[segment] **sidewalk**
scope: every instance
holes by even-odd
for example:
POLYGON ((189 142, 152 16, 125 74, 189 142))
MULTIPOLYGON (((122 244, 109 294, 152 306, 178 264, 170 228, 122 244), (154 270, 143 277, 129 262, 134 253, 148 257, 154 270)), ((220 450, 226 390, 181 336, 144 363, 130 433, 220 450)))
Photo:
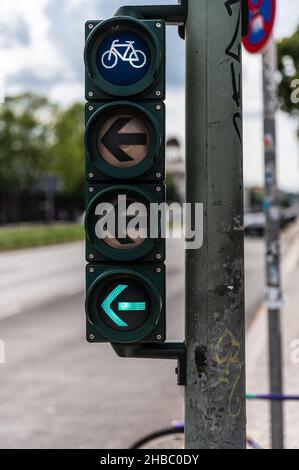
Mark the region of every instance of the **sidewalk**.
MULTIPOLYGON (((282 314, 282 329, 284 360, 284 393, 291 394, 299 394, 299 363, 293 364, 291 356, 294 351, 291 345, 294 340, 299 340, 299 237, 297 236, 298 222, 293 229, 294 236, 288 251, 282 263, 282 273, 284 294, 286 302, 282 314)), ((247 333, 247 393, 265 393, 269 392, 268 383, 268 373, 267 314, 265 306, 263 305, 252 322, 247 333)), ((269 406, 268 402, 251 401, 247 402, 247 427, 249 436, 265 448, 270 448, 270 423, 269 406)), ((285 448, 299 448, 299 402, 286 402, 285 407, 285 448)), ((299 353, 297 353, 297 361, 299 358, 299 353)))

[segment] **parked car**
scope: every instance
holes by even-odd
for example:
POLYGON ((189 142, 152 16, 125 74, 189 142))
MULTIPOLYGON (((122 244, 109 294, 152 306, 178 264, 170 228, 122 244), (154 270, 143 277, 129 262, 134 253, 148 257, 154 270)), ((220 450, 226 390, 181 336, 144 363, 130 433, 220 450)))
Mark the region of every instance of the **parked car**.
POLYGON ((251 213, 245 214, 244 223, 245 232, 245 236, 263 236, 265 232, 265 225, 266 221, 265 214, 262 212, 259 212, 255 213, 251 213))

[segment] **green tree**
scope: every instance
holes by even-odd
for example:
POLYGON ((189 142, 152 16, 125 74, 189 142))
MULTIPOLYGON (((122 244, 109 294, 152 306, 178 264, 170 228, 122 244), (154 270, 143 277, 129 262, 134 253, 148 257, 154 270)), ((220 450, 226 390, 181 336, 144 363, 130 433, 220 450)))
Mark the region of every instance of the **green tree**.
POLYGON ((53 117, 55 113, 55 107, 45 97, 37 96, 28 93, 19 96, 7 98, 6 103, 0 107, 0 185, 2 193, 22 192, 31 188, 35 185, 50 166, 53 117))
POLYGON ((293 35, 278 42, 278 68, 281 75, 281 80, 279 86, 279 95, 282 109, 292 115, 299 116, 299 100, 294 98, 295 95, 299 97, 298 89, 299 85, 299 25, 298 28, 293 35), (296 87, 297 91, 293 88, 296 87))
POLYGON ((67 109, 59 112, 54 127, 54 144, 52 149, 53 159, 53 169, 62 179, 64 188, 63 190, 68 196, 72 196, 76 198, 79 192, 79 198, 83 196, 84 168, 84 154, 83 150, 84 128, 84 105, 81 103, 76 103, 67 109))

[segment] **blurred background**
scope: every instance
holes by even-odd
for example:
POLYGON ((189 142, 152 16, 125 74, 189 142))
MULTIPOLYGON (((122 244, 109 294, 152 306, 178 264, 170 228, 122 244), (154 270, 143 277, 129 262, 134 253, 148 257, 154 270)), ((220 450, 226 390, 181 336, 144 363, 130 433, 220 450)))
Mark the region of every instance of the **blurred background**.
MULTIPOLYGON (((5 347, 5 360, 0 366, 0 448, 124 448, 141 435, 183 418, 183 393, 175 384, 174 363, 150 361, 120 360, 107 345, 90 345, 85 342, 84 285, 84 166, 82 145, 84 129, 84 24, 87 20, 108 18, 122 2, 118 0, 22 0, 11 0, 1 5, 0 32, 0 286, 0 339, 5 347)), ((275 30, 279 54, 277 80, 279 84, 280 108, 277 117, 278 151, 284 283, 289 311, 285 343, 286 379, 289 392, 299 390, 299 366, 290 362, 291 343, 299 334, 296 324, 296 285, 299 250, 298 244, 299 170, 299 104, 290 102, 290 82, 299 75, 299 3, 295 0, 278 0, 278 14, 275 30)), ((264 235, 265 219, 262 211, 263 195, 263 142, 262 75, 260 55, 250 56, 244 50, 244 150, 246 261, 246 315, 248 330, 248 384, 257 392, 265 392, 267 385, 266 357, 264 353, 266 328, 257 318, 263 305, 264 289, 264 235), (257 341, 256 331, 262 331, 257 341)), ((168 28, 167 67, 167 196, 169 201, 184 201, 184 170, 184 42, 178 38, 176 28, 168 28)), ((168 291, 167 295, 168 339, 182 338, 184 333, 184 248, 182 240, 169 240, 167 260, 168 291)), ((249 405, 249 432, 264 446, 269 446, 267 405, 249 405)), ((287 437, 289 446, 299 447, 296 426, 299 410, 287 405, 287 437)), ((130 4, 153 4, 162 2, 130 0, 130 4)))

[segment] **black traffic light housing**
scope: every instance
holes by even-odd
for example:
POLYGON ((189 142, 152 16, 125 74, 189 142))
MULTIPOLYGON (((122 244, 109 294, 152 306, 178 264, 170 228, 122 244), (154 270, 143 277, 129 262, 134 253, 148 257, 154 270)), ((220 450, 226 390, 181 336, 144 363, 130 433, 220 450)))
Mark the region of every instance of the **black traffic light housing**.
POLYGON ((88 21, 86 24, 86 43, 84 56, 86 69, 86 100, 106 100, 118 98, 129 97, 136 99, 158 99, 165 100, 165 22, 154 20, 139 20, 134 18, 124 17, 117 17, 102 21, 88 21), (128 84, 121 82, 119 74, 115 74, 114 83, 105 76, 105 61, 106 59, 107 70, 111 71, 115 63, 122 60, 130 63, 130 59, 132 53, 128 52, 125 58, 124 47, 120 48, 118 45, 114 52, 110 50, 110 60, 107 48, 99 58, 99 49, 107 37, 119 37, 126 32, 140 37, 150 56, 150 62, 146 72, 137 82, 128 84), (116 51, 123 55, 124 60, 119 57, 116 51))
MULTIPOLYGON (((89 185, 86 194, 87 207, 85 219, 86 239, 86 257, 87 261, 98 262, 117 261, 121 263, 132 261, 137 262, 163 262, 165 259, 165 238, 161 236, 164 222, 162 212, 157 213, 158 219, 158 238, 152 238, 148 235, 143 242, 135 247, 134 241, 128 237, 128 241, 124 240, 123 246, 120 246, 123 239, 119 239, 119 247, 109 245, 105 240, 98 237, 96 233, 96 226, 99 215, 96 209, 100 203, 109 203, 114 200, 117 200, 118 195, 126 196, 129 202, 135 201, 143 204, 147 210, 148 217, 150 214, 150 209, 149 204, 159 205, 165 202, 165 188, 163 184, 159 185, 142 184, 136 185, 123 184, 117 185, 111 185, 107 184, 95 184, 89 185)), ((147 220, 147 227, 150 228, 149 220, 147 220)), ((115 210, 116 216, 118 216, 117 210, 115 210)))
MULTIPOLYGON (((165 106, 163 102, 165 95, 165 22, 158 20, 142 20, 125 16, 102 21, 87 21, 86 28, 85 63, 86 67, 86 122, 85 145, 86 193, 86 258, 88 262, 86 279, 87 291, 86 309, 87 319, 87 337, 89 341, 124 343, 149 342, 165 342, 165 268, 163 264, 165 257, 165 239, 162 235, 162 212, 156 211, 157 231, 154 237, 150 232, 151 205, 160 206, 166 201, 164 181, 165 177, 165 106), (143 237, 133 238, 132 233, 127 227, 127 210, 135 203, 142 205, 147 222, 143 237), (119 234, 119 214, 123 214, 118 196, 126 196, 125 209, 125 229, 119 234), (107 214, 113 217, 113 229, 104 219, 107 214)), ((132 208, 130 217, 135 221, 132 208)))
POLYGON ((86 270, 86 281, 88 288, 86 300, 87 324, 87 341, 92 342, 112 342, 126 344, 140 342, 150 343, 155 342, 162 343, 165 339, 165 265, 149 265, 137 266, 125 265, 121 267, 117 265, 109 265, 89 264, 86 270), (141 295, 143 288, 145 292, 142 298, 150 305, 135 304, 136 311, 131 313, 125 310, 126 304, 135 302, 137 297, 141 295), (120 303, 123 307, 123 312, 119 307, 120 303), (130 292, 130 282, 132 286, 130 292))
MULTIPOLYGON (((142 192, 146 198, 165 202, 165 188, 163 184, 165 176, 165 111, 163 103, 165 96, 165 24, 178 25, 180 35, 183 39, 188 9, 187 0, 179 0, 176 5, 125 6, 118 9, 112 19, 105 21, 87 21, 86 28, 85 64, 86 68, 86 97, 87 101, 86 118, 87 129, 85 142, 86 164, 86 204, 90 207, 101 192, 122 185, 142 192), (119 153, 115 148, 127 152, 122 144, 127 138, 122 134, 130 131, 121 128, 122 122, 113 123, 116 140, 115 146, 110 133, 100 140, 114 155, 103 158, 102 151, 95 147, 95 136, 98 119, 103 111, 118 105, 120 101, 131 110, 140 107, 141 114, 149 124, 150 146, 148 153, 131 165, 115 165, 112 158, 119 153), (124 74, 125 62, 135 69, 135 79, 127 70, 124 74), (112 35, 115 42, 105 40, 112 35), (115 67, 120 65, 119 74, 115 67), (144 67, 143 73, 136 72, 144 67)), ((165 252, 165 240, 157 240, 154 245, 139 258, 125 258, 102 252, 102 246, 93 253, 89 251, 94 247, 91 228, 87 220, 87 259, 92 263, 87 266, 86 282, 87 288, 86 310, 87 318, 87 339, 91 342, 111 342, 116 353, 121 357, 176 359, 178 363, 177 371, 178 385, 186 384, 186 356, 184 343, 165 343, 165 267, 163 263, 165 252), (151 316, 146 322, 146 308, 150 308, 151 316), (139 291, 145 291, 144 297, 138 295, 139 291), (107 292, 106 279, 111 287, 107 292), (133 320, 124 325, 129 316, 133 320), (134 311, 141 314, 132 318, 134 311), (144 319, 144 324, 136 324, 144 319)))
MULTIPOLYGON (((86 125, 85 142, 86 164, 86 178, 91 182, 115 180, 134 180, 154 182, 160 182, 165 180, 165 105, 162 101, 132 102, 123 99, 122 101, 87 103, 85 117, 86 125), (148 133, 147 138, 148 151, 142 160, 138 165, 131 166, 125 165, 118 160, 117 153, 121 147, 122 142, 130 144, 130 135, 133 140, 135 134, 126 134, 122 129, 117 127, 117 117, 120 121, 122 116, 128 116, 128 115, 139 120, 140 123, 144 125, 148 133), (111 141, 110 146, 106 137, 107 142, 103 139, 105 151, 110 150, 109 154, 113 161, 106 161, 98 145, 99 134, 110 118, 112 122, 115 117, 116 130, 111 126, 104 135, 109 136, 111 141)), ((128 150, 128 160, 133 159, 128 150)), ((119 158, 121 158, 123 152, 121 149, 121 154, 119 158)))

